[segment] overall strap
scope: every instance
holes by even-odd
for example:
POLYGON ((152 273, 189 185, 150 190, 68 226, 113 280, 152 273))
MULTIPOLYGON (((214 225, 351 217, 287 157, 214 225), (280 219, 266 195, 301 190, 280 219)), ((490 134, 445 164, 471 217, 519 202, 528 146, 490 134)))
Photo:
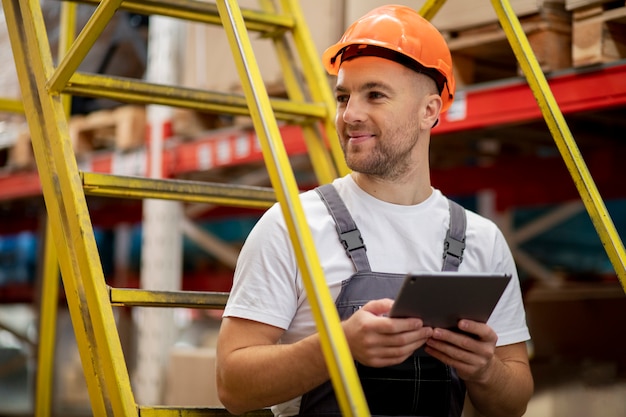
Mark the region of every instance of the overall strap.
POLYGON ((368 259, 366 253, 366 248, 360 232, 347 208, 335 188, 332 184, 325 184, 315 189, 321 198, 335 222, 338 235, 348 255, 355 266, 357 272, 364 271, 371 271, 368 259))
POLYGON ((450 212, 450 222, 448 231, 444 242, 443 263, 442 271, 451 272, 456 272, 463 259, 463 253, 465 248, 466 216, 465 209, 454 201, 448 199, 450 212))

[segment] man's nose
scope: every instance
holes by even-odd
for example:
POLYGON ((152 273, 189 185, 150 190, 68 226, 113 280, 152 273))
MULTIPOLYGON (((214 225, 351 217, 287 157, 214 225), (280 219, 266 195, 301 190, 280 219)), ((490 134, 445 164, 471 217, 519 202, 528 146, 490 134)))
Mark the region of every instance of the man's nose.
POLYGON ((347 123, 351 124, 364 121, 366 117, 365 107, 360 103, 358 99, 351 97, 347 102, 344 109, 342 117, 343 121, 347 123))

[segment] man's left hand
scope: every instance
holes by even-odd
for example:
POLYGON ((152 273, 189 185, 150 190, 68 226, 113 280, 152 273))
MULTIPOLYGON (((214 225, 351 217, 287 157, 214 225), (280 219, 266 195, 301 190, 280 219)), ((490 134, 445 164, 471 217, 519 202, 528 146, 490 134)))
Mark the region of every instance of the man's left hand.
POLYGON ((495 356, 497 337, 496 333, 486 324, 468 320, 459 320, 458 327, 464 333, 438 328, 434 329, 432 337, 427 341, 425 351, 446 364, 456 369, 459 377, 466 381, 486 382, 489 378, 489 370, 495 356))

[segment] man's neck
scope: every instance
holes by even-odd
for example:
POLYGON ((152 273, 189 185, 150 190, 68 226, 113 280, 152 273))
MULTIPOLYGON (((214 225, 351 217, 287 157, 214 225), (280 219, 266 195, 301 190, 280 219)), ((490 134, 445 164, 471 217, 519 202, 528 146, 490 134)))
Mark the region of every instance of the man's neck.
POLYGON ((388 181, 380 178, 357 172, 353 172, 351 175, 356 184, 364 191, 378 199, 389 203, 401 205, 413 205, 418 204, 426 200, 432 194, 432 190, 428 171, 424 175, 414 176, 410 179, 406 178, 396 181, 388 181))

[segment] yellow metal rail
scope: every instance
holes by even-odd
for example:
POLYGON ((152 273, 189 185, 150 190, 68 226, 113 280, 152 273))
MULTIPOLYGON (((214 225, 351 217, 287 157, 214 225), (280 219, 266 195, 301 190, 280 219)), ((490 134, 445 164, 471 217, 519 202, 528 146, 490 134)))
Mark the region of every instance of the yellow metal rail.
POLYGON ((362 416, 370 414, 332 297, 324 279, 323 273, 298 194, 296 184, 283 143, 279 140, 280 135, 260 72, 255 63, 252 47, 245 28, 242 16, 236 2, 231 0, 217 2, 221 18, 228 37, 249 106, 256 132, 259 137, 265 161, 270 177, 288 227, 297 261, 310 302, 338 402, 344 416, 362 416))
POLYGON ((540 109, 564 161, 576 186, 604 247, 622 285, 626 292, 626 252, 609 214, 590 173, 544 75, 518 19, 507 0, 491 0, 494 8, 515 55, 537 101, 540 109))
MULTIPOLYGON (((298 2, 291 0, 281 0, 282 8, 292 16, 299 30, 293 32, 293 40, 297 50, 301 51, 301 69, 304 79, 304 85, 315 88, 310 88, 311 99, 317 103, 322 103, 328 112, 328 117, 321 119, 323 135, 322 135, 330 149, 335 175, 344 176, 349 173, 340 144, 337 139, 334 122, 334 116, 336 112, 336 101, 331 89, 326 87, 328 83, 328 79, 320 63, 319 57, 303 14, 298 2)), ((315 167, 327 162, 315 158, 326 158, 326 153, 320 143, 317 148, 320 152, 310 151, 315 167)), ((290 97, 300 101, 299 95, 292 96, 295 92, 291 85, 297 82, 294 74, 293 81, 287 78, 286 83, 290 97)), ((289 59, 287 51, 277 48, 284 67, 289 59)), ((324 177, 320 175, 320 183, 330 182, 331 178, 325 182, 324 177)), ((266 8, 271 10, 271 6, 266 5, 271 1, 265 0, 266 8)), ((305 134, 312 135, 311 131, 305 130, 305 134)))
POLYGON ((109 415, 110 409, 121 410, 117 415, 136 415, 136 408, 111 306, 104 303, 108 295, 105 285, 97 248, 68 132, 66 116, 61 97, 48 91, 46 86, 53 71, 53 65, 39 0, 2 0, 8 27, 37 166, 62 274, 67 301, 87 382, 93 413, 99 416, 109 415))
POLYGON ((427 0, 420 10, 419 12, 421 16, 428 20, 431 20, 445 3, 447 0, 427 0))

